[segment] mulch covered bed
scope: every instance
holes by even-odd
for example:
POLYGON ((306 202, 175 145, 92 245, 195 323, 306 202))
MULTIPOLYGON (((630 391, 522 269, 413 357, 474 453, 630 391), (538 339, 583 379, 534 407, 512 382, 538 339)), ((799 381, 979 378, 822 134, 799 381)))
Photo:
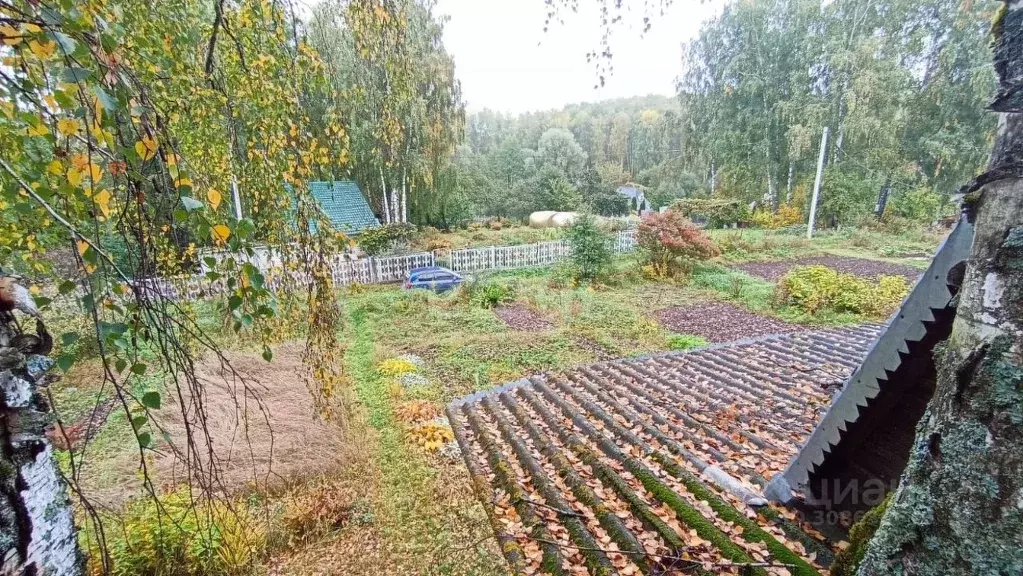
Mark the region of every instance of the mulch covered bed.
POLYGON ((880 261, 859 258, 824 255, 781 261, 745 263, 734 268, 750 275, 763 278, 772 282, 776 282, 792 267, 802 265, 822 265, 841 272, 865 278, 875 278, 880 275, 890 275, 903 276, 910 282, 914 282, 924 271, 907 266, 880 261))
POLYGON ((516 330, 535 332, 550 329, 553 325, 549 320, 526 306, 513 304, 500 306, 494 308, 494 313, 509 326, 516 330))
POLYGON ((757 315, 749 311, 731 304, 719 302, 707 302, 690 306, 665 308, 654 313, 661 324, 673 332, 700 336, 711 342, 726 342, 762 336, 770 334, 789 333, 805 330, 803 327, 776 319, 757 315))

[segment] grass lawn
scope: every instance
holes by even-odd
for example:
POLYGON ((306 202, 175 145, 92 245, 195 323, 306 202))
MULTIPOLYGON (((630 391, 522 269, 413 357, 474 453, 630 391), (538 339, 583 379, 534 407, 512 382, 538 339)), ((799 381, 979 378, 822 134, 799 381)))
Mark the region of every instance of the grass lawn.
MULTIPOLYGON (((920 268, 927 262, 915 259, 915 251, 931 254, 940 239, 936 236, 887 237, 873 232, 824 233, 810 242, 801 237, 777 232, 745 230, 711 232, 724 251, 719 259, 698 265, 687 283, 653 281, 640 276, 635 256, 619 258, 613 282, 599 287, 574 286, 563 269, 531 269, 482 275, 477 280, 505 285, 511 295, 507 304, 540 320, 531 329, 517 329, 461 292, 441 295, 389 286, 354 286, 340 292, 346 319, 342 337, 352 413, 345 424, 317 421, 309 404, 301 358, 301 326, 282 332, 273 363, 261 362, 255 343, 225 331, 215 305, 196 306, 202 324, 255 381, 262 381, 289 418, 273 422, 281 474, 269 496, 255 495, 262 509, 275 511, 269 519, 275 535, 294 500, 325 486, 344 497, 344 521, 300 538, 284 535, 269 539, 262 570, 274 574, 498 574, 505 568, 483 511, 473 495, 465 469, 456 455, 422 450, 413 437, 420 424, 404 417, 412 407, 428 406, 437 415, 446 401, 528 375, 609 358, 648 354, 699 341, 661 326, 656 311, 714 301, 729 303, 744 311, 808 326, 862 322, 866 319, 851 314, 810 316, 798 309, 773 307, 774 284, 729 268, 742 262, 788 259, 823 253, 885 260, 920 268), (380 363, 409 353, 422 359, 414 384, 402 385, 379 372, 380 363)), ((136 493, 132 465, 138 459, 128 421, 115 408, 89 445, 90 474, 84 485, 115 500, 136 493)), ((52 389, 65 422, 83 418, 99 398, 110 394, 99 389, 97 363, 84 361, 52 389)), ((210 376, 210 395, 218 390, 215 370, 204 365, 210 376)), ((238 492, 252 491, 244 482, 236 484, 238 492)), ((220 420, 231 420, 227 408, 220 420)))

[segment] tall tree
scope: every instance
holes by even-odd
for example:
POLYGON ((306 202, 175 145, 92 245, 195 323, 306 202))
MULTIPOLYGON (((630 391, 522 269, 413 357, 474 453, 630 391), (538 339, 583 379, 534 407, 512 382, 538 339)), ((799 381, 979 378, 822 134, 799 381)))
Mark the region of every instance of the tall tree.
POLYGON ((993 26, 995 65, 1001 85, 991 109, 999 113, 999 127, 987 171, 965 188, 967 208, 977 231, 963 281, 953 332, 936 357, 939 366, 936 392, 919 426, 909 465, 868 549, 859 573, 866 575, 909 574, 1011 574, 1023 571, 1023 357, 1020 347, 1023 337, 1023 108, 1023 33, 1023 5, 1006 1, 993 26))

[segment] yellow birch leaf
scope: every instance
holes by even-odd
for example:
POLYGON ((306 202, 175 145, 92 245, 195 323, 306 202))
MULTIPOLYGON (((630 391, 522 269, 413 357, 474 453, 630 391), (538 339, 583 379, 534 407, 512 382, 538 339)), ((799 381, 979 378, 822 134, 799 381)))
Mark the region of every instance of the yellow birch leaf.
POLYGON ((156 140, 147 136, 135 144, 134 148, 139 157, 146 161, 152 159, 155 155, 158 148, 158 144, 156 140))
POLYGON ((80 128, 80 123, 74 119, 62 119, 57 122, 57 131, 62 135, 67 136, 71 136, 77 133, 80 128))
POLYGON ((212 236, 215 241, 219 243, 225 243, 231 234, 229 227, 223 224, 218 224, 211 229, 212 236))
POLYGON ((26 31, 33 34, 37 34, 41 32, 41 28, 37 25, 32 23, 26 23, 22 25, 26 31))
POLYGON ((52 160, 48 165, 47 170, 50 174, 55 175, 60 175, 63 171, 63 167, 62 163, 58 160, 52 160))
POLYGON ((98 165, 94 163, 89 163, 89 172, 93 183, 98 183, 102 176, 102 169, 98 165))
POLYGON ((98 205, 101 211, 105 217, 109 217, 110 213, 110 208, 109 204, 111 199, 111 193, 105 189, 97 193, 93 198, 94 202, 98 205))
POLYGON ((40 121, 38 124, 31 125, 27 130, 28 135, 33 136, 43 136, 49 133, 49 131, 45 124, 40 121))
POLYGON ((77 240, 76 245, 78 252, 80 256, 84 256, 85 252, 90 248, 88 243, 82 240, 77 240))
POLYGON ((179 188, 185 186, 192 187, 192 182, 188 177, 184 177, 174 181, 174 187, 179 188))
POLYGON ((7 24, 0 26, 0 38, 2 38, 3 43, 9 46, 14 46, 22 42, 21 32, 10 25, 7 24))
POLYGON ((207 199, 209 203, 213 210, 217 210, 222 200, 222 194, 218 190, 210 188, 207 192, 207 199))
POLYGON ((53 41, 49 41, 42 43, 37 40, 31 40, 29 43, 29 49, 35 56, 43 60, 48 59, 52 56, 56 48, 56 43, 53 41))
POLYGON ((75 187, 79 187, 82 184, 84 173, 72 167, 67 170, 67 178, 70 184, 75 187))

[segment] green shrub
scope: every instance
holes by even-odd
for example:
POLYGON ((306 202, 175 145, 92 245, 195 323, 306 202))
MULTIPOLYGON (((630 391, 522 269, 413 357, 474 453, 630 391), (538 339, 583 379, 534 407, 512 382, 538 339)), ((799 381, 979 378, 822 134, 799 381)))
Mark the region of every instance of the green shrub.
POLYGON ((670 210, 675 211, 692 220, 705 221, 708 228, 721 228, 737 224, 742 225, 750 223, 752 219, 752 214, 748 206, 741 201, 724 199, 685 199, 676 201, 672 206, 670 210))
POLYGON ((376 255, 384 253, 400 245, 407 244, 416 236, 416 228, 412 224, 404 223, 392 223, 364 230, 357 237, 356 244, 369 255, 376 255))
POLYGON ((474 305, 489 309, 504 303, 511 302, 515 296, 515 291, 512 286, 492 281, 473 281, 468 287, 467 291, 470 302, 474 305))
POLYGON ((876 283, 861 279, 849 274, 844 274, 823 266, 799 266, 790 270, 778 283, 775 295, 775 305, 792 305, 814 315, 825 311, 839 313, 847 312, 874 317, 883 317, 891 313, 908 293, 909 286, 905 279, 899 276, 880 276, 876 283))
MULTIPOLYGON (((185 488, 160 497, 159 504, 147 497, 129 503, 122 515, 107 523, 105 534, 107 549, 112 565, 110 571, 114 576, 143 574, 163 576, 194 575, 220 575, 231 576, 249 573, 266 546, 266 526, 250 514, 242 501, 229 506, 224 502, 193 502, 185 488)), ((102 556, 95 539, 85 536, 89 553, 89 573, 102 574, 102 556)))
POLYGON ((667 337, 667 341, 669 349, 678 351, 683 350, 689 350, 695 348, 699 348, 709 344, 705 338, 699 336, 687 334, 672 334, 667 337))
POLYGON ((604 278, 607 274, 611 266, 613 256, 609 237, 601 230, 593 216, 588 214, 583 214, 575 220, 568 230, 566 235, 572 250, 571 259, 574 275, 577 280, 595 281, 604 278))

